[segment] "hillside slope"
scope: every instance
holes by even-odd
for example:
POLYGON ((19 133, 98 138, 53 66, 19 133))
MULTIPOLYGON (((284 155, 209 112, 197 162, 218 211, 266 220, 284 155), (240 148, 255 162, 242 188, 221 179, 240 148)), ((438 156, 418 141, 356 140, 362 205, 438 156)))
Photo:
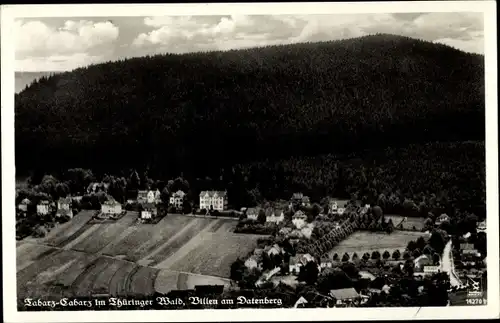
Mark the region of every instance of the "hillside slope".
POLYGON ((266 158, 345 151, 404 143, 438 140, 484 140, 484 65, 482 56, 464 53, 446 46, 403 37, 383 34, 339 41, 278 46, 232 51, 146 57, 96 65, 41 79, 16 96, 16 165, 19 171, 41 167, 47 170, 80 166, 103 170, 149 166, 151 173, 176 174, 180 171, 190 174, 195 168, 201 176, 207 171, 237 162, 266 158))

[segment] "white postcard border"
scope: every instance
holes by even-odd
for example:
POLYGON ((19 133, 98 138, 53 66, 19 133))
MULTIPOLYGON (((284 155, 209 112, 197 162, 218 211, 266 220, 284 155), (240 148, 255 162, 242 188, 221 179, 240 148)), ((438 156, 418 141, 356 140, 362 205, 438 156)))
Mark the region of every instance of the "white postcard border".
POLYGON ((14 204, 8 202, 15 200, 14 125, 14 49, 15 36, 12 32, 14 18, 43 17, 157 16, 166 15, 281 14, 303 14, 391 13, 402 12, 484 12, 485 40, 486 114, 486 134, 487 202, 488 226, 489 230, 499 228, 498 209, 498 192, 497 65, 496 3, 492 1, 428 1, 421 2, 319 3, 216 4, 136 5, 107 4, 103 5, 22 5, 1 7, 1 71, 2 163, 2 197, 6 203, 2 203, 3 239, 3 295, 5 322, 150 322, 173 321, 181 322, 194 321, 278 321, 345 320, 375 320, 390 319, 394 320, 423 319, 471 319, 494 318, 499 316, 499 235, 489 233, 487 237, 488 306, 459 306, 436 308, 368 308, 300 309, 258 309, 220 310, 108 311, 48 312, 18 312, 16 297, 16 258, 14 225, 14 204))

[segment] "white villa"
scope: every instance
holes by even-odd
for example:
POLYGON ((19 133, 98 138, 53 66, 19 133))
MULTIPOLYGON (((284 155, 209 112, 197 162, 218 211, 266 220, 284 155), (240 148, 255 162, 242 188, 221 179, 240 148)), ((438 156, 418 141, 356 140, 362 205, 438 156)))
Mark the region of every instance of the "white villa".
POLYGON ((275 223, 277 224, 282 222, 283 220, 284 222, 284 213, 283 211, 279 209, 273 210, 274 209, 270 209, 266 211, 266 222, 275 223))
POLYGON ((42 215, 46 215, 49 213, 50 205, 49 201, 45 200, 41 200, 37 206, 37 214, 42 215))
POLYGON ((307 218, 307 216, 300 210, 294 214, 292 218, 292 222, 295 226, 296 228, 300 229, 305 226, 307 218))
POLYGON ((20 211, 27 212, 28 208, 28 206, 31 202, 28 198, 24 198, 18 206, 18 208, 20 211))
POLYGON ((178 190, 178 191, 174 193, 170 196, 169 203, 172 207, 173 206, 178 209, 182 208, 184 200, 185 195, 186 195, 182 190, 178 190))
POLYGON ((118 202, 115 200, 110 200, 112 201, 107 201, 102 204, 101 207, 101 212, 104 214, 120 214, 122 211, 122 205, 118 202))
POLYGON ((227 207, 227 191, 202 191, 199 196, 200 198, 200 209, 224 211, 227 207))

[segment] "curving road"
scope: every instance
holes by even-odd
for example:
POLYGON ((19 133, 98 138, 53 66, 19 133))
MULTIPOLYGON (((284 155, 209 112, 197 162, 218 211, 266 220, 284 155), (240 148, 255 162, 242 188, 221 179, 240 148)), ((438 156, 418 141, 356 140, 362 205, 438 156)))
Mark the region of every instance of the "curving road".
POLYGON ((441 263, 440 268, 441 266, 440 270, 448 273, 450 280, 451 287, 452 286, 462 287, 463 285, 459 278, 457 276, 454 269, 454 264, 452 254, 452 241, 450 240, 446 245, 444 249, 441 263))

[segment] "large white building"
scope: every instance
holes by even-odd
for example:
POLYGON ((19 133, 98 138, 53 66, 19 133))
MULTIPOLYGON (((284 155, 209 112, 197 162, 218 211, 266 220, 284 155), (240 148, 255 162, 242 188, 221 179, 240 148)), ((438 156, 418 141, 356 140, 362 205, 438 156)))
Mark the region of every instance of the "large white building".
POLYGON ((227 191, 202 191, 200 194, 200 209, 212 210, 210 209, 221 211, 227 208, 227 191))

